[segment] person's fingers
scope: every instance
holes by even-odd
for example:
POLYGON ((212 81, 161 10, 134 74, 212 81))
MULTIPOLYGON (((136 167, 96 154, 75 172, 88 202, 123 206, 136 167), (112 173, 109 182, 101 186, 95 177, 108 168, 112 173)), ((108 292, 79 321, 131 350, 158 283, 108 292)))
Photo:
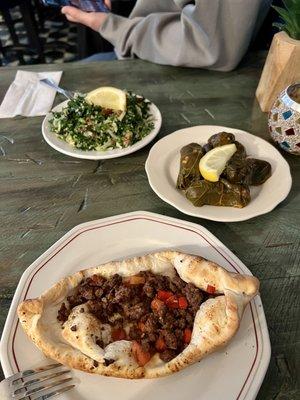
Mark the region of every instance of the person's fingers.
POLYGON ((70 16, 66 14, 65 17, 66 17, 68 21, 73 22, 78 22, 75 20, 70 16))
POLYGON ((90 27, 91 25, 91 13, 88 13, 71 6, 66 6, 61 9, 62 13, 66 15, 67 19, 73 22, 77 22, 87 26, 90 27))
POLYGON ((107 13, 95 12, 85 12, 74 7, 68 6, 64 6, 61 11, 66 17, 69 21, 74 22, 80 23, 96 31, 97 31, 101 28, 100 27, 105 20, 107 16, 107 13))
POLYGON ((109 10, 111 10, 111 0, 104 0, 104 4, 106 5, 109 10))

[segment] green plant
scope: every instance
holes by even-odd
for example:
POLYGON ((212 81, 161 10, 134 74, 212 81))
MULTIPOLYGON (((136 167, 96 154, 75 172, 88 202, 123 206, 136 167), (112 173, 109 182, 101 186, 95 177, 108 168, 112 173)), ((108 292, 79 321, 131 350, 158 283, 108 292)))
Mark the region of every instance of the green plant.
POLYGON ((278 13, 283 21, 278 23, 274 23, 273 25, 281 30, 286 31, 291 38, 298 40, 300 40, 300 0, 282 0, 283 4, 285 8, 276 6, 272 6, 278 13))

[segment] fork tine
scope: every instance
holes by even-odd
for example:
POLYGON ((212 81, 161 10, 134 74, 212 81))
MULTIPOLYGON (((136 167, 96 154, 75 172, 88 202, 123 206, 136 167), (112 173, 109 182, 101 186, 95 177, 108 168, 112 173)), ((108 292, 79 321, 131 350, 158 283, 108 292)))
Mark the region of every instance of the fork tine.
POLYGON ((37 373, 46 371, 52 369, 60 367, 62 367, 62 364, 61 364, 55 363, 57 364, 51 364, 41 367, 33 369, 22 371, 15 374, 8 378, 7 377, 7 381, 11 383, 11 385, 13 385, 20 379, 28 376, 33 375, 37 373))
MULTIPOLYGON (((65 383, 69 382, 74 378, 65 378, 67 379, 62 379, 48 384, 46 385, 37 387, 26 391, 27 392, 22 393, 22 395, 21 399, 23 398, 27 398, 27 397, 32 395, 32 394, 50 389, 65 383)), ((15 396, 13 395, 13 397, 17 397, 15 396)))
POLYGON ((70 372, 70 370, 64 370, 59 372, 58 372, 42 376, 39 378, 29 380, 20 382, 20 384, 15 384, 14 387, 15 390, 13 394, 16 395, 22 392, 22 391, 25 387, 27 388, 32 385, 46 381, 57 377, 70 372))
MULTIPOLYGON (((56 390, 52 392, 47 393, 41 396, 35 397, 30 397, 31 400, 46 400, 57 395, 61 394, 74 388, 76 386, 74 385, 69 385, 69 386, 59 389, 56 390)), ((23 400, 22 398, 21 400, 23 400)))

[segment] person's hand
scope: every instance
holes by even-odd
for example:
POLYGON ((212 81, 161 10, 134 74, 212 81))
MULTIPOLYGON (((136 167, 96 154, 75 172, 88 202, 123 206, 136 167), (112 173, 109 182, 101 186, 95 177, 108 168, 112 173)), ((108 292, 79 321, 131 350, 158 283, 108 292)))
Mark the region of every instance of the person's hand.
POLYGON ((104 0, 104 4, 106 5, 109 10, 111 10, 111 0, 104 0))
MULTIPOLYGON (((64 6, 61 11, 66 17, 69 21, 73 22, 80 23, 98 32, 107 17, 107 13, 99 12, 85 12, 81 10, 74 7, 68 6, 64 6)), ((110 9, 111 8, 111 4, 110 0, 105 0, 104 2, 106 6, 110 9)))

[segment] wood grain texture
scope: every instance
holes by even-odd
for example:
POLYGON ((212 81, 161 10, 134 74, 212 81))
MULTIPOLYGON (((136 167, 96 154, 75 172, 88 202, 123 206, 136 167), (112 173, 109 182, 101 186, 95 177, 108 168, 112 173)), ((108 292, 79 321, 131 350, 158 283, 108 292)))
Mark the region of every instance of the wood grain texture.
MULTIPOLYGON (((151 189, 148 183, 144 166, 151 144, 136 153, 123 158, 95 162, 75 159, 60 154, 46 144, 41 135, 41 117, 31 118, 17 117, 13 119, 0 120, 0 144, 6 153, 0 156, 0 212, 1 216, 0 233, 0 324, 2 329, 11 299, 23 271, 52 244, 75 225, 91 220, 132 211, 143 210, 155 212, 202 224, 214 234, 240 258, 262 282, 261 294, 269 327, 272 346, 272 358, 269 370, 258 395, 257 400, 299 400, 299 344, 299 253, 300 200, 299 195, 300 158, 282 152, 290 165, 293 178, 293 186, 288 198, 270 213, 247 221, 236 223, 220 223, 186 216, 162 201, 151 189), (2 136, 13 139, 13 144, 2 136)), ((76 63, 60 65, 64 72, 61 85, 73 90, 88 91, 98 86, 109 85, 130 89, 147 97, 157 104, 162 113, 163 125, 157 140, 175 130, 197 124, 214 124, 245 129, 269 141, 267 116, 261 112, 255 97, 255 91, 259 79, 264 58, 254 53, 235 72, 221 73, 201 70, 160 66, 138 60, 94 63, 76 63)), ((0 102, 16 72, 16 68, 0 68, 0 102)), ((59 69, 57 65, 29 66, 23 69, 39 71, 59 69)), ((56 103, 63 100, 57 95, 56 103)))
POLYGON ((280 92, 290 85, 300 81, 300 40, 291 39, 286 32, 282 31, 274 35, 273 39, 260 80, 256 93, 256 95, 262 111, 266 112, 271 110, 273 104, 280 92))

